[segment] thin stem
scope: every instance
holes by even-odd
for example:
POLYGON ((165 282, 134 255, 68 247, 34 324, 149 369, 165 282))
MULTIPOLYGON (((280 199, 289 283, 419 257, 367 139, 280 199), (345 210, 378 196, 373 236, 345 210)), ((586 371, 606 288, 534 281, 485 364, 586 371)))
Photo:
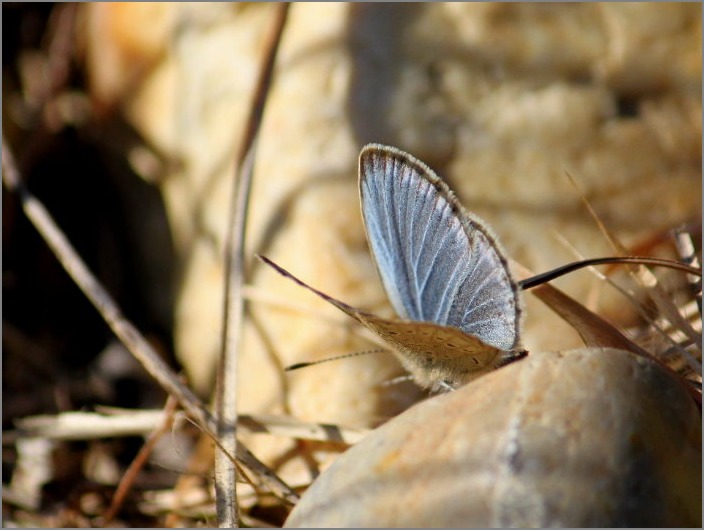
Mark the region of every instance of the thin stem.
MULTIPOLYGON (((124 317, 118 305, 91 272, 43 205, 24 185, 16 165, 14 156, 3 138, 2 142, 3 184, 11 191, 17 194, 25 214, 53 252, 59 262, 77 285, 96 308, 108 325, 129 351, 166 392, 175 397, 188 414, 213 440, 215 444, 222 448, 216 436, 217 424, 214 418, 202 403, 188 387, 184 385, 132 323, 124 317)), ((295 502, 299 497, 293 490, 262 463, 245 447, 240 443, 237 447, 236 457, 240 462, 263 480, 273 492, 290 502, 295 502)), ((228 458, 235 460, 233 454, 228 454, 228 458)))
POLYGON ((639 264, 666 267, 686 272, 701 277, 702 273, 700 268, 692 267, 679 262, 665 259, 645 257, 630 257, 609 257, 588 259, 571 263, 531 277, 518 282, 519 287, 524 290, 530 289, 537 286, 584 267, 602 264, 639 264))
MULTIPOLYGON (((288 14, 289 3, 282 3, 277 5, 274 23, 269 37, 264 55, 264 61, 255 90, 248 120, 236 162, 237 171, 233 196, 231 202, 225 253, 226 257, 225 299, 223 337, 223 347, 218 376, 216 403, 218 414, 218 433, 220 441, 228 453, 235 453, 237 445, 236 431, 237 417, 237 360, 244 315, 244 304, 243 289, 245 273, 244 240, 257 137, 271 83, 275 61, 288 14)), ((238 506, 236 493, 237 467, 225 454, 217 451, 215 459, 215 482, 218 525, 222 527, 237 527, 239 522, 238 506)))

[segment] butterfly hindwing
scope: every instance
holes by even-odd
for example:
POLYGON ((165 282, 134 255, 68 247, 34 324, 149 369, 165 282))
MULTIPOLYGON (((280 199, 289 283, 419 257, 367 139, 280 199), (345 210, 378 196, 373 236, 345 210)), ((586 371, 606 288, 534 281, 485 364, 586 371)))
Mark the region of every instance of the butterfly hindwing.
POLYGON ((434 387, 440 380, 451 387, 456 387, 487 371, 497 368, 502 362, 503 351, 486 344, 476 337, 466 334, 455 328, 437 325, 429 322, 418 322, 386 319, 370 314, 361 314, 357 320, 380 336, 393 347, 403 365, 412 375, 417 384, 424 387, 434 387))
POLYGON ((419 322, 384 318, 346 304, 312 287, 264 256, 257 256, 283 276, 290 279, 346 313, 382 338, 389 346, 420 386, 432 387, 441 381, 453 387, 468 381, 477 375, 495 368, 500 364, 502 351, 484 343, 476 337, 464 333, 458 329, 426 322, 419 322))

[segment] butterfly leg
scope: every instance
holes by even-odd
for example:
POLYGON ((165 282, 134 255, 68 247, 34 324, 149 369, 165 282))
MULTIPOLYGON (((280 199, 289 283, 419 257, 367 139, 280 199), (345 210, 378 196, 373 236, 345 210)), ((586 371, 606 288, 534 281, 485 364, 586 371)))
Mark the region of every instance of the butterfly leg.
POLYGON ((413 376, 410 374, 408 374, 403 376, 399 376, 381 383, 381 387, 386 387, 390 386, 407 381, 413 381, 413 376))
POLYGON ((440 380, 435 383, 432 389, 432 393, 442 393, 454 391, 457 389, 445 380, 440 380))

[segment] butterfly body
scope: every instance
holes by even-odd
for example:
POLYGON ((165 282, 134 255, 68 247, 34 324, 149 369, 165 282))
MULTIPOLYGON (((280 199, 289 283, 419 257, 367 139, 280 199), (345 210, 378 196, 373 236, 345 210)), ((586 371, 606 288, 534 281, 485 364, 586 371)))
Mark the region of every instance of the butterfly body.
POLYGON ((337 307, 380 336, 391 348, 419 385, 426 388, 455 387, 526 354, 520 346, 521 305, 518 288, 510 273, 504 253, 497 239, 485 223, 465 210, 445 183, 427 166, 412 156, 392 147, 371 143, 361 150, 359 165, 359 183, 362 214, 371 251, 384 287, 399 319, 387 319, 352 307, 309 286, 266 258, 261 258, 278 271, 337 307))

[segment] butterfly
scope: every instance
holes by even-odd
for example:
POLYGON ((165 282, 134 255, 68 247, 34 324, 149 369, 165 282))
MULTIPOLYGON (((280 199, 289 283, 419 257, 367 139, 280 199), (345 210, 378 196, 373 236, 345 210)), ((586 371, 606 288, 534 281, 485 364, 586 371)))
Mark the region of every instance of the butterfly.
POLYGON ((396 148, 379 144, 368 144, 361 151, 359 158, 359 188, 363 220, 370 249, 387 295, 399 319, 384 318, 346 304, 310 286, 267 258, 257 256, 281 274, 314 293, 355 319, 382 338, 418 385, 435 390, 453 389, 481 375, 528 354, 520 345, 522 306, 518 287, 510 272, 505 254, 498 240, 486 223, 464 209, 448 186, 425 164, 411 155, 396 148))

